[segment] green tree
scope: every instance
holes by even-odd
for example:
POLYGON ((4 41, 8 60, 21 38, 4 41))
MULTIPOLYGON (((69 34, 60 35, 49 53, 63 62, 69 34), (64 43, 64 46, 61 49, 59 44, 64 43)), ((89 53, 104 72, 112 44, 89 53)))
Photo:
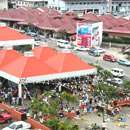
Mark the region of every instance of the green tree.
POLYGON ((130 90, 130 81, 126 80, 125 80, 123 85, 124 87, 125 88, 123 89, 130 90))
POLYGON ((58 130, 59 120, 55 118, 56 119, 51 119, 46 122, 47 126, 53 129, 54 130, 58 130))
POLYGON ((69 103, 73 103, 77 102, 77 100, 76 96, 75 96, 71 94, 66 92, 62 92, 60 96, 62 100, 65 100, 69 103))

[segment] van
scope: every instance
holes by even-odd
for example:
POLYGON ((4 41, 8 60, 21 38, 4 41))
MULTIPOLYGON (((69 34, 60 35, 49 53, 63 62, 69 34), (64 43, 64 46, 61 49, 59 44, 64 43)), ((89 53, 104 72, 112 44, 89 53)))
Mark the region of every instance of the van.
POLYGON ((111 72, 113 76, 117 77, 121 77, 119 78, 124 77, 124 70, 119 68, 112 68, 111 72))
POLYGON ((61 48, 66 48, 71 49, 73 47, 71 45, 68 41, 60 39, 58 40, 57 41, 57 46, 61 48))

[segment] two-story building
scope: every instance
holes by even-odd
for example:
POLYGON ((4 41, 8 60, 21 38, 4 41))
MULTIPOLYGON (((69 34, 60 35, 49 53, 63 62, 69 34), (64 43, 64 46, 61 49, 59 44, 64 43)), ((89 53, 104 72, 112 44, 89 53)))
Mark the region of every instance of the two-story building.
POLYGON ((48 0, 48 7, 50 8, 54 8, 58 10, 60 10, 64 12, 65 11, 72 10, 79 13, 83 13, 85 11, 89 12, 89 11, 97 13, 102 14, 106 13, 108 11, 107 2, 106 0, 48 0))
POLYGON ((123 14, 125 15, 130 14, 130 0, 48 0, 48 7, 50 8, 54 8, 58 10, 61 10, 62 12, 70 10, 72 10, 76 12, 81 12, 83 13, 85 11, 89 12, 89 11, 98 13, 99 14, 105 14, 110 12, 111 13, 116 14, 118 15, 123 14))

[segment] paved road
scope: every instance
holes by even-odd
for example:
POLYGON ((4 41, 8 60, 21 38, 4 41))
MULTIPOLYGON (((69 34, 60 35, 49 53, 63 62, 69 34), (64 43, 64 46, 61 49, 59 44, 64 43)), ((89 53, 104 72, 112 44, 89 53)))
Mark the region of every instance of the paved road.
MULTIPOLYGON (((112 68, 122 68, 124 71, 125 75, 128 80, 130 80, 130 67, 123 66, 118 64, 119 63, 113 63, 105 61, 102 60, 102 56, 98 58, 99 57, 90 56, 87 52, 79 51, 73 51, 74 53, 86 62, 89 63, 97 63, 98 60, 98 64, 102 66, 104 68, 110 70, 112 68)), ((56 42, 53 40, 49 40, 48 43, 50 44, 47 44, 51 47, 55 48, 59 50, 63 50, 61 49, 56 46, 56 42)))
POLYGON ((77 55, 86 62, 91 63, 97 63, 104 68, 110 70, 112 68, 116 68, 114 67, 118 68, 122 68, 124 71, 125 75, 129 80, 130 78, 130 67, 123 66, 118 64, 119 63, 115 63, 104 61, 103 62, 102 56, 100 57, 95 57, 91 56, 86 52, 78 52, 78 51, 74 53, 77 55))

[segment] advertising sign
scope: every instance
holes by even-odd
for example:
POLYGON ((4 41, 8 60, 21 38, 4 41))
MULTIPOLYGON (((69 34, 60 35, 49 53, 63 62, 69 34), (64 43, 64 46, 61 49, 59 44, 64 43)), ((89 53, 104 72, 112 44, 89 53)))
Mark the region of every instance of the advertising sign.
POLYGON ((92 24, 88 23, 77 23, 77 36, 76 34, 77 45, 82 46, 84 46, 88 48, 94 46, 100 46, 100 45, 102 41, 102 22, 99 22, 95 23, 90 23, 92 24))
POLYGON ((91 25, 78 23, 77 26, 77 45, 88 47, 92 46, 91 45, 91 25))

